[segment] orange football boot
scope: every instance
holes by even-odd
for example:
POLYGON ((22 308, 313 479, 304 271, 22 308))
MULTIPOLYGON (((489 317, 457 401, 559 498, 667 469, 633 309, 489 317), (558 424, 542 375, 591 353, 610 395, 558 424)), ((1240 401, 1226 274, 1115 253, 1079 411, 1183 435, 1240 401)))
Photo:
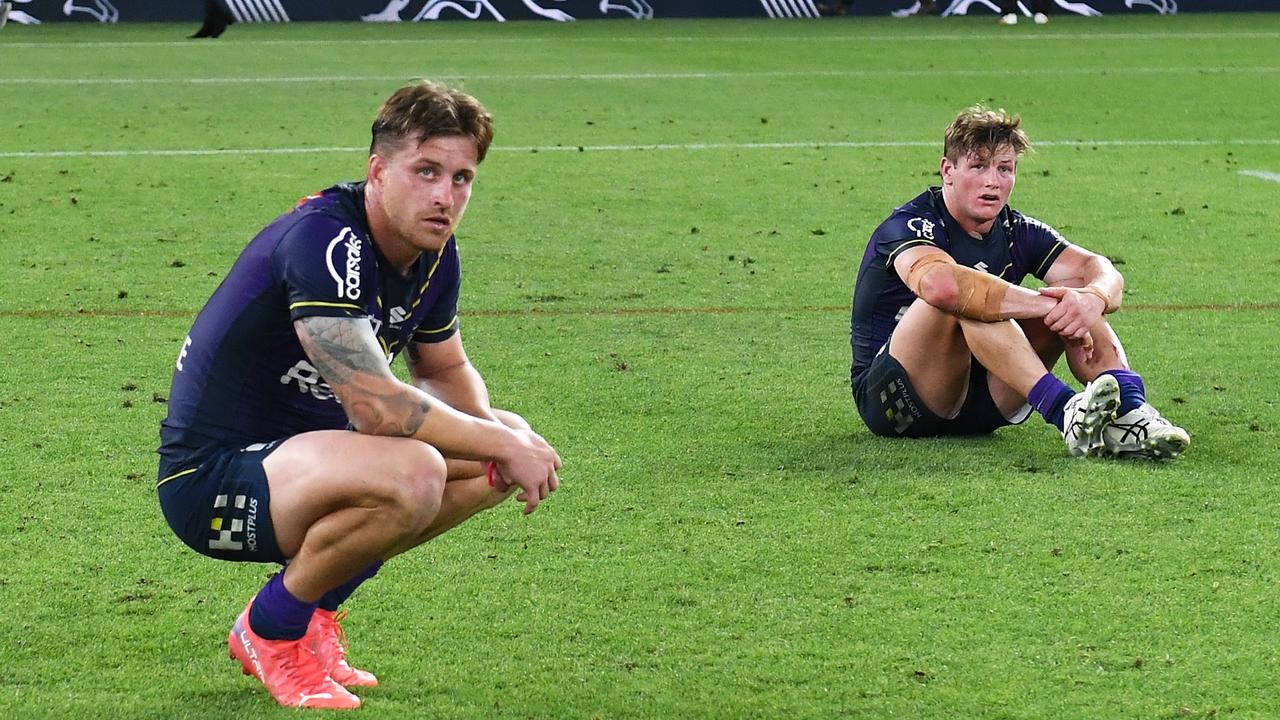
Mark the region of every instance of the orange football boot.
POLYGON ((310 650, 305 637, 294 640, 267 640, 255 634, 249 625, 249 608, 236 619, 228 637, 230 658, 240 661, 244 674, 257 677, 281 706, 292 707, 338 709, 354 709, 360 707, 360 700, 329 676, 319 658, 310 650))

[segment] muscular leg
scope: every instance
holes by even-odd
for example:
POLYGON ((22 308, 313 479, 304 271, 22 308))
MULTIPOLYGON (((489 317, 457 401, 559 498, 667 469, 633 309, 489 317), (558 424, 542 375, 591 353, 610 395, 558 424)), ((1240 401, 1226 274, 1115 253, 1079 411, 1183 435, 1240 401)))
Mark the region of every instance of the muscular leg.
POLYGON ((993 375, 1002 380, 1004 384, 1025 398, 1037 381, 1047 373, 1046 364, 1031 343, 1020 324, 1013 321, 986 323, 962 318, 961 323, 966 339, 975 357, 993 375))
POLYGON ((1082 346, 1073 344, 1067 347, 1067 356, 1068 364, 1074 376, 1082 382, 1090 382, 1103 372, 1110 370, 1130 369, 1125 352, 1117 335, 1106 320, 1102 320, 1089 331, 1094 341, 1091 353, 1086 352, 1082 346))
MULTIPOLYGON (((1018 326, 1040 360, 1040 374, 1051 370, 1065 351, 1069 368, 1076 379, 1083 383, 1089 383, 1106 370, 1128 369, 1127 359, 1116 333, 1105 320, 1092 329, 1093 349, 1089 352, 1080 344, 1067 344, 1055 333, 1051 331, 1038 319, 1018 320, 1018 326)), ((1010 417, 1026 403, 1026 393, 1004 381, 1000 373, 988 367, 992 371, 989 375, 989 388, 996 405, 1006 417, 1010 417)))
MULTIPOLYGON (((1066 348, 1066 344, 1057 334, 1051 331, 1038 319, 1014 321, 1039 360, 1038 370, 1041 376, 1054 367, 1066 348)), ((990 394, 996 406, 1006 418, 1012 418, 1023 408, 1027 401, 1026 392, 1021 392, 1007 383, 995 372, 988 372, 988 386, 990 394)))
MULTIPOLYGON (((498 505, 515 491, 500 492, 488 486, 484 463, 453 459, 445 460, 433 448, 418 441, 333 431, 303 434, 290 439, 263 461, 272 493, 271 512, 281 550, 291 559, 285 578, 286 588, 300 600, 311 602, 373 564, 424 543, 483 510, 498 505)), ((514 412, 494 411, 507 426, 528 428, 528 424, 514 412)))
POLYGON ((291 560, 284 576, 284 585, 297 600, 312 602, 374 563, 412 547, 411 541, 434 519, 441 506, 447 470, 444 460, 434 448, 413 439, 371 436, 345 431, 324 431, 301 434, 286 441, 263 462, 271 492, 271 515, 280 549, 291 560))
POLYGON ((906 311, 891 336, 887 352, 903 366, 919 398, 932 413, 942 418, 955 417, 966 397, 970 367, 971 353, 956 317, 943 312, 918 298, 906 311))
MULTIPOLYGON (((477 513, 496 506, 513 494, 518 488, 502 492, 490 487, 488 483, 485 464, 475 461, 447 459, 448 479, 439 511, 423 533, 416 538, 415 545, 426 542, 451 529, 477 513)), ((518 415, 504 410, 495 410, 498 419, 509 427, 529 429, 528 423, 518 415)))

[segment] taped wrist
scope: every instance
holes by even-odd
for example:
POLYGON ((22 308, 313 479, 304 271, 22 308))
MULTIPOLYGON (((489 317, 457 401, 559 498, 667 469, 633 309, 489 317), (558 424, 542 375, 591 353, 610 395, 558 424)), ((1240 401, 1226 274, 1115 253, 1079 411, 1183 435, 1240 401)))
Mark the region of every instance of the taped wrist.
POLYGON ((1105 313, 1113 311, 1111 295, 1101 288, 1095 285, 1087 285, 1078 289, 1078 292, 1091 294, 1096 296, 1104 301, 1104 305, 1103 312, 1105 313))
POLYGON ((958 300, 953 314, 985 322, 996 322, 1004 319, 1000 311, 1009 287, 1008 283, 999 278, 984 272, 960 266, 946 253, 931 252, 918 259, 909 267, 906 280, 907 285, 917 296, 921 296, 921 285, 926 274, 935 270, 949 273, 958 290, 958 300))

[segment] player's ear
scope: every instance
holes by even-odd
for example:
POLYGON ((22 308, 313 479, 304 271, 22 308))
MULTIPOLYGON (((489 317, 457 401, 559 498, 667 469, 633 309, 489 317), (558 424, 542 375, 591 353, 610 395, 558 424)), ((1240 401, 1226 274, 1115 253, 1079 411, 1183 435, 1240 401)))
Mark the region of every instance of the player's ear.
POLYGON ((949 176, 954 167, 950 160, 945 155, 940 159, 939 171, 943 184, 951 184, 949 176))
POLYGON ((368 164, 367 179, 371 184, 380 185, 382 181, 382 177, 387 165, 386 160, 380 154, 374 153, 369 156, 368 164))

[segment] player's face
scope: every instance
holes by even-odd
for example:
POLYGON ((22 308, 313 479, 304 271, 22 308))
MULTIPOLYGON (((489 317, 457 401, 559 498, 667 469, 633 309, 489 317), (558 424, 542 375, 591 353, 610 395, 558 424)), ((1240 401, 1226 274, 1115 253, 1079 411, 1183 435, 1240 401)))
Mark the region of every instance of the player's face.
POLYGON ((370 158, 369 182, 387 230, 379 239, 382 250, 393 263, 407 258, 410 263, 422 251, 440 251, 463 218, 469 200, 477 166, 477 148, 474 140, 466 136, 436 136, 418 144, 407 142, 386 157, 375 155, 370 158))
POLYGON ((995 219, 1007 203, 1016 181, 1017 155, 1010 145, 1002 145, 988 156, 978 153, 970 153, 955 163, 944 157, 940 166, 948 211, 969 231, 976 230, 983 233, 989 231, 995 219))

